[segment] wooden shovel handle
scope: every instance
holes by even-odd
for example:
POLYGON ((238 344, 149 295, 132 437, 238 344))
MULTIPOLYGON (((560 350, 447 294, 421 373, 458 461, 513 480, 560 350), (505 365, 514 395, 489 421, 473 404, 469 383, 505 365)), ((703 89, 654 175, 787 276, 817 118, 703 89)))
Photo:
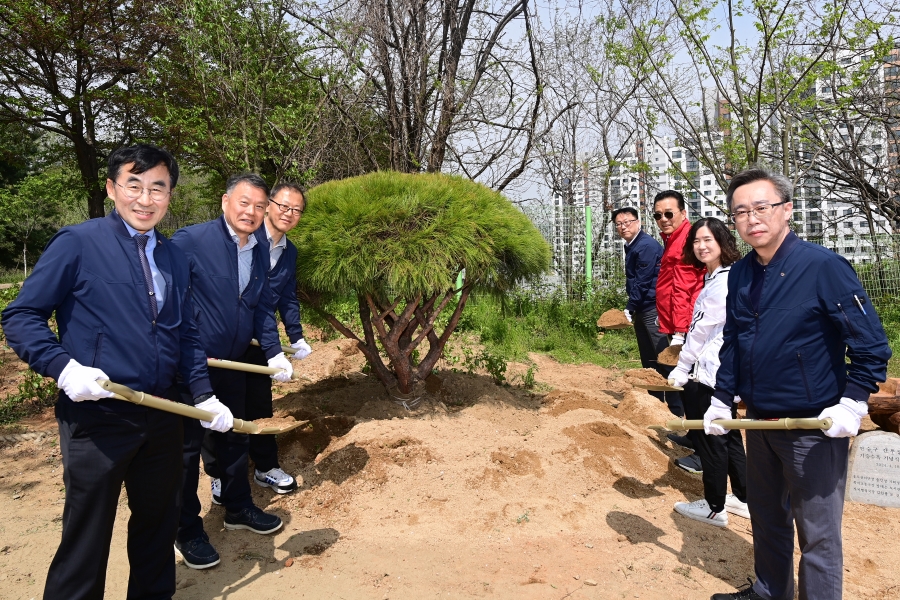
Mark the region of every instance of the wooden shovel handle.
MULTIPOLYGON (((214 418, 215 414, 192 406, 172 401, 134 390, 126 386, 103 379, 98 379, 97 383, 105 389, 115 394, 115 398, 190 418, 208 422, 214 418)), ((238 433, 255 434, 258 430, 258 426, 251 421, 245 421, 241 419, 234 419, 233 430, 238 433)))
MULTIPOLYGON (((228 369, 261 374, 272 375, 279 373, 281 369, 265 366, 247 363, 212 358, 208 358, 207 361, 209 367, 228 369)), ((291 377, 294 380, 299 379, 300 376, 294 371, 291 377)))
MULTIPOLYGON (((286 353, 292 355, 296 353, 297 349, 292 347, 288 345, 281 345, 281 350, 286 353)), ((255 338, 251 340, 250 344, 259 347, 260 343, 255 338)))
MULTIPOLYGON (((819 429, 826 430, 831 428, 833 421, 829 418, 824 419, 806 418, 783 418, 770 420, 740 419, 719 419, 712 422, 726 429, 781 430, 804 429, 819 429)), ((674 419, 666 422, 665 428, 672 430, 703 430, 704 420, 699 420, 674 419)))

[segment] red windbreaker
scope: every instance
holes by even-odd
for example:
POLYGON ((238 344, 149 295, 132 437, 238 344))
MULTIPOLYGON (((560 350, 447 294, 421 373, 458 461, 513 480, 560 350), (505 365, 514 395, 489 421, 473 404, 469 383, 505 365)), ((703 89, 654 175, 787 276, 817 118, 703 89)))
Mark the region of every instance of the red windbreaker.
POLYGON ((656 300, 660 332, 667 334, 688 331, 692 318, 693 306, 703 286, 706 269, 687 265, 682 262, 683 248, 692 224, 686 219, 671 235, 660 234, 664 241, 664 249, 657 281, 656 300))

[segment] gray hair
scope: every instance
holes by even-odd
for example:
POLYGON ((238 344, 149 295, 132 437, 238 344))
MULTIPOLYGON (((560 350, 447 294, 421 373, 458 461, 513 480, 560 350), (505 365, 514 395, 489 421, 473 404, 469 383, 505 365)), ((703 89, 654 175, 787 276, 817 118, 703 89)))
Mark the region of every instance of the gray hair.
POLYGON ((226 194, 231 195, 237 185, 241 183, 246 183, 253 187, 257 188, 263 191, 268 198, 269 194, 269 186, 261 176, 255 173, 241 173, 239 174, 231 175, 228 179, 226 185, 226 194))
POLYGON ((786 176, 772 172, 766 169, 759 167, 752 167, 737 174, 731 180, 726 195, 726 206, 731 209, 735 190, 740 187, 758 181, 767 181, 771 183, 775 189, 780 202, 792 202, 793 184, 786 176))

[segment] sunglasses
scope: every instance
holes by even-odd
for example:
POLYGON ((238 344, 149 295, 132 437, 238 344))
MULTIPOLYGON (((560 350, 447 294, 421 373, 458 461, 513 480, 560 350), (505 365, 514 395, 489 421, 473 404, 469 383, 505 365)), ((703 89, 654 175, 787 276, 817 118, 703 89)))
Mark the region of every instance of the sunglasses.
POLYGON ((664 217, 668 220, 671 220, 674 216, 676 214, 671 211, 666 211, 662 213, 660 212, 653 212, 653 218, 658 221, 664 217))

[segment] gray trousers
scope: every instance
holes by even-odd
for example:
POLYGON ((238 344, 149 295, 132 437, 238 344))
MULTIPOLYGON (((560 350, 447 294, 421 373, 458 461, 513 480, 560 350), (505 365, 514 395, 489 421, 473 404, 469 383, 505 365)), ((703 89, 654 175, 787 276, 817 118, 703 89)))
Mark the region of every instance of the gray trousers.
POLYGON ((794 600, 794 523, 796 523, 801 556, 799 568, 799 600, 840 600, 842 596, 843 559, 841 526, 848 462, 849 438, 830 438, 817 430, 770 431, 747 430, 747 496, 753 531, 756 580, 754 587, 755 592, 768 600, 794 600))

